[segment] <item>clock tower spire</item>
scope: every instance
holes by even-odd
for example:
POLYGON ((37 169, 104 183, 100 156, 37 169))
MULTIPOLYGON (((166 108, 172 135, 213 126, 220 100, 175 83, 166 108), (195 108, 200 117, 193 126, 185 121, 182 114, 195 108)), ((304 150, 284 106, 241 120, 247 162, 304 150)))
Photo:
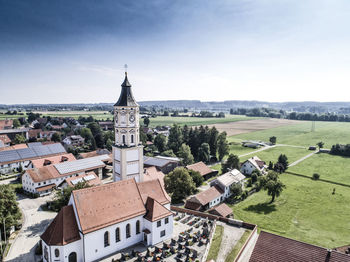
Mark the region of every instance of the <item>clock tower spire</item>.
POLYGON ((139 133, 139 106, 133 96, 130 83, 129 82, 126 69, 127 69, 127 65, 125 65, 125 77, 121 87, 122 87, 119 99, 114 106, 114 119, 115 139, 115 143, 113 146, 113 173, 114 181, 124 180, 126 179, 135 178, 137 182, 143 181, 143 147, 140 142, 139 133))

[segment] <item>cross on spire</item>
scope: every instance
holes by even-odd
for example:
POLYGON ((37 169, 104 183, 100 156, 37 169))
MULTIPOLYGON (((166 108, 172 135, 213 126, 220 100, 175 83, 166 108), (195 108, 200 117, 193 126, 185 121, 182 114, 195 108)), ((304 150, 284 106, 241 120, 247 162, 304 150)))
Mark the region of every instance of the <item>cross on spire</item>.
POLYGON ((126 63, 124 66, 125 71, 125 75, 127 75, 127 73, 128 65, 126 63))

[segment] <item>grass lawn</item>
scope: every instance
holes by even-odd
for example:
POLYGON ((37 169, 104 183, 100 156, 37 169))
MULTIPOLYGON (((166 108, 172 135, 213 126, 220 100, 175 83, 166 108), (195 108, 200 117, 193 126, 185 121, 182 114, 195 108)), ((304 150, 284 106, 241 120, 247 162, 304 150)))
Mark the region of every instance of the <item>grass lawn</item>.
POLYGON ((259 131, 243 134, 232 136, 232 139, 253 140, 259 140, 268 141, 271 136, 277 136, 277 143, 284 144, 299 145, 307 147, 311 145, 316 145, 317 142, 322 141, 325 143, 324 148, 330 148, 333 144, 340 143, 347 144, 350 140, 350 123, 334 122, 315 122, 315 131, 311 132, 311 121, 306 121, 299 124, 291 125, 280 127, 259 131))
POLYGON ((294 172, 300 174, 306 175, 310 177, 315 173, 319 174, 321 179, 324 179, 332 181, 346 184, 350 185, 350 175, 348 171, 350 170, 350 158, 320 153, 322 154, 316 154, 311 157, 288 169, 288 171, 294 172))
POLYGON ((251 230, 246 230, 243 234, 239 241, 235 245, 227 256, 225 260, 225 262, 230 262, 234 261, 234 260, 251 233, 251 230))
POLYGON ((262 229, 274 233, 309 243, 331 248, 350 244, 350 210, 349 206, 350 200, 350 189, 346 187, 331 184, 286 174, 282 174, 280 177, 282 181, 287 187, 282 193, 280 197, 276 199, 274 203, 270 204, 271 197, 267 195, 266 191, 261 191, 252 195, 245 200, 233 206, 235 218, 256 224, 262 229), (336 194, 332 195, 333 188, 336 188, 336 194))
MULTIPOLYGON (((249 117, 237 115, 226 115, 226 117, 224 118, 213 118, 191 117, 179 117, 163 116, 159 116, 155 118, 150 118, 150 127, 154 127, 159 126, 168 125, 170 126, 175 123, 181 125, 196 126, 203 125, 207 125, 219 123, 224 123, 249 120, 258 119, 255 117, 249 117)), ((142 119, 139 121, 143 121, 142 119)))
POLYGON ((208 254, 207 261, 212 260, 216 260, 217 257, 219 252, 222 240, 223 232, 224 229, 223 226, 219 225, 217 225, 210 249, 208 254))
POLYGON ((241 162, 242 162, 256 155, 257 156, 268 164, 270 160, 271 161, 275 163, 277 160, 280 154, 284 154, 288 157, 288 161, 290 164, 295 161, 311 153, 310 152, 310 151, 306 149, 284 146, 278 146, 273 148, 272 148, 262 151, 249 155, 240 158, 241 162))

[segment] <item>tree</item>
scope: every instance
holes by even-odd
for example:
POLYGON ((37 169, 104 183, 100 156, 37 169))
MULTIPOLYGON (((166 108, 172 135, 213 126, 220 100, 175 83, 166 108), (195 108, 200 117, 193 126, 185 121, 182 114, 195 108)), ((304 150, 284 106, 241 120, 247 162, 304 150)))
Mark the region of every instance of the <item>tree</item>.
POLYGON ((160 134, 159 134, 155 137, 154 142, 154 144, 157 148, 159 152, 162 152, 166 150, 166 137, 164 135, 160 134))
POLYGON ((317 143, 317 144, 319 148, 319 149, 323 148, 324 144, 325 143, 321 141, 317 143))
POLYGON ((192 179, 187 169, 186 169, 182 167, 178 167, 164 177, 165 188, 168 193, 171 194, 171 198, 173 203, 178 203, 180 202, 187 197, 195 192, 196 188, 195 184, 192 179))
POLYGON ((184 125, 182 129, 183 139, 183 143, 188 144, 189 144, 189 138, 190 140, 189 135, 190 130, 187 125, 184 125))
POLYGON ((273 136, 269 138, 269 140, 272 144, 276 144, 277 140, 278 139, 274 136, 273 136))
POLYGON ((286 187, 280 180, 274 181, 275 180, 270 180, 266 183, 265 188, 265 190, 267 190, 268 195, 272 196, 271 203, 274 202, 275 198, 280 196, 280 195, 285 187, 286 189, 286 187))
POLYGON ((145 146, 146 146, 147 141, 147 137, 143 130, 143 128, 140 128, 140 140, 144 147, 145 146))
POLYGON ((188 170, 191 177, 196 186, 197 187, 201 186, 203 184, 204 180, 204 179, 198 171, 190 170, 188 170))
POLYGON ((26 138, 22 135, 18 134, 17 133, 13 141, 15 144, 19 144, 24 143, 26 142, 26 138))
POLYGON ((239 169, 239 157, 236 155, 232 154, 231 153, 226 161, 227 162, 222 163, 222 173, 225 173, 229 171, 230 170, 235 169, 239 169))
POLYGON ((278 157, 278 160, 276 164, 275 165, 275 169, 277 164, 277 166, 279 166, 278 164, 282 165, 283 169, 282 171, 283 173, 286 169, 287 171, 288 165, 288 159, 286 155, 282 154, 278 157))
POLYGON ((208 143, 202 143, 199 149, 198 156, 199 160, 204 162, 207 163, 209 162, 210 158, 210 148, 208 143))
POLYGON ((56 191, 55 197, 53 201, 51 202, 52 208, 54 211, 58 212, 60 209, 68 204, 72 191, 85 188, 92 187, 85 181, 81 181, 83 182, 79 182, 73 187, 67 187, 62 190, 63 191, 56 191))
POLYGON ((268 169, 271 170, 273 170, 273 164, 270 160, 269 162, 268 169))
POLYGON ((113 142, 109 137, 106 142, 106 148, 110 151, 112 151, 113 142))
POLYGON ((225 132, 223 132, 219 134, 218 139, 218 148, 219 160, 221 161, 224 157, 225 156, 229 154, 229 147, 226 137, 227 139, 227 133, 225 132))
POLYGON ((230 186, 231 196, 235 199, 236 199, 240 197, 242 193, 242 187, 240 183, 234 183, 230 186))
POLYGON ((163 152, 162 151, 162 156, 172 157, 176 157, 176 156, 173 151, 174 150, 168 149, 170 150, 167 150, 163 152))
POLYGON ((177 154, 182 144, 183 139, 182 138, 182 131, 180 127, 176 124, 174 124, 171 128, 169 133, 168 142, 168 148, 173 150, 174 153, 177 154))
POLYGON ((189 145, 191 149, 191 153, 193 154, 194 159, 198 159, 198 150, 200 146, 199 139, 199 132, 196 126, 193 130, 192 127, 189 132, 189 136, 188 145, 189 145))
POLYGON ((209 139, 210 153, 211 155, 216 157, 217 151, 218 141, 218 137, 219 133, 214 125, 210 130, 209 133, 209 139))
POLYGON ((186 166, 193 163, 194 162, 194 158, 192 154, 191 155, 191 150, 189 146, 183 143, 180 148, 178 155, 181 159, 181 165, 186 166))
POLYGON ((90 144, 90 149, 92 150, 96 150, 96 143, 92 133, 90 129, 91 128, 82 128, 80 132, 80 134, 85 140, 85 142, 90 144))
POLYGON ((19 120, 18 119, 14 119, 13 122, 13 128, 17 128, 21 126, 21 124, 19 120))
POLYGON ((59 133, 54 133, 51 138, 51 141, 56 142, 61 142, 61 137, 59 133))
MULTIPOLYGON (((5 226, 7 237, 8 239, 9 232, 11 227, 13 226, 17 226, 19 225, 19 221, 21 217, 21 213, 17 203, 16 200, 16 195, 14 189, 9 185, 0 185, 0 223, 1 233, 4 234, 3 230, 4 226, 4 219, 5 221, 5 226)), ((4 235, 2 235, 0 239, 4 239, 4 235)))
POLYGON ((148 127, 150 123, 150 119, 147 117, 146 116, 143 120, 144 125, 147 127, 148 127))

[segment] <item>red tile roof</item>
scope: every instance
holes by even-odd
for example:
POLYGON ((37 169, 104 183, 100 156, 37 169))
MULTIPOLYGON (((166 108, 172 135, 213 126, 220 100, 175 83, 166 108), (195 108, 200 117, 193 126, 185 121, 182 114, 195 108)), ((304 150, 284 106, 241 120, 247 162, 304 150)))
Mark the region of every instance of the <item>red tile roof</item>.
POLYGON ((7 129, 12 128, 13 124, 13 120, 0 120, 0 130, 5 129, 7 129))
POLYGON ((85 234, 126 220, 137 216, 144 215, 146 211, 139 189, 134 179, 128 179, 130 180, 125 180, 98 186, 73 191, 72 194, 82 231, 85 234))
POLYGON ((350 261, 350 256, 345 254, 340 253, 336 251, 332 251, 330 252, 325 248, 309 244, 284 237, 262 231, 261 231, 255 246, 249 262, 284 262, 288 261, 299 262, 316 262, 320 261, 335 262, 345 262, 350 261))
POLYGON ((208 189, 197 194, 186 201, 193 202, 201 205, 204 206, 213 200, 219 197, 224 193, 219 187, 215 186, 213 186, 208 189))
POLYGON ((47 245, 60 246, 68 244, 75 241, 80 240, 80 237, 72 205, 68 205, 70 206, 65 206, 61 209, 57 215, 41 236, 41 238, 47 245))
POLYGON ((46 166, 39 168, 29 169, 25 172, 32 178, 33 182, 40 182, 48 180, 57 178, 61 176, 57 170, 53 165, 48 165, 50 166, 46 166))
POLYGON ((37 159, 31 161, 33 165, 34 168, 40 168, 44 166, 48 165, 56 164, 67 161, 72 161, 76 160, 76 159, 73 154, 69 153, 70 154, 65 154, 54 156, 37 159))
POLYGON ((166 204, 170 203, 170 199, 165 190, 158 179, 154 180, 153 180, 141 182, 137 184, 140 193, 144 204, 146 204, 147 198, 150 197, 157 200, 157 201, 163 205, 166 204))
POLYGON ((94 176, 94 179, 90 180, 87 181, 87 184, 91 186, 98 185, 102 184, 101 180, 99 178, 95 173, 96 172, 91 171, 84 174, 77 176, 66 178, 65 180, 68 185, 68 186, 73 187, 75 186, 72 183, 72 181, 78 179, 86 177, 91 175, 94 176))
POLYGON ((144 174, 144 181, 148 181, 156 179, 160 179, 159 180, 163 187, 164 187, 164 178, 165 176, 163 172, 158 170, 155 166, 151 166, 151 167, 144 168, 145 173, 144 174))
POLYGON ((5 144, 11 143, 11 139, 5 134, 1 135, 0 136, 0 140, 3 141, 4 145, 5 144))
POLYGON ((46 185, 41 187, 36 188, 37 191, 39 192, 49 190, 55 187, 57 185, 53 184, 48 184, 50 185, 46 185))
POLYGON ((208 212, 212 214, 224 217, 226 217, 232 214, 233 212, 231 208, 224 203, 222 203, 210 209, 208 212))
POLYGON ((153 222, 158 220, 172 215, 172 212, 159 203, 158 201, 150 197, 148 197, 146 201, 146 206, 147 214, 146 212, 145 218, 150 221, 153 222))
POLYGON ((199 162, 191 165, 187 165, 186 167, 187 169, 196 171, 200 173, 202 177, 203 176, 204 176, 211 173, 215 171, 215 170, 210 169, 206 164, 202 162, 199 162))

